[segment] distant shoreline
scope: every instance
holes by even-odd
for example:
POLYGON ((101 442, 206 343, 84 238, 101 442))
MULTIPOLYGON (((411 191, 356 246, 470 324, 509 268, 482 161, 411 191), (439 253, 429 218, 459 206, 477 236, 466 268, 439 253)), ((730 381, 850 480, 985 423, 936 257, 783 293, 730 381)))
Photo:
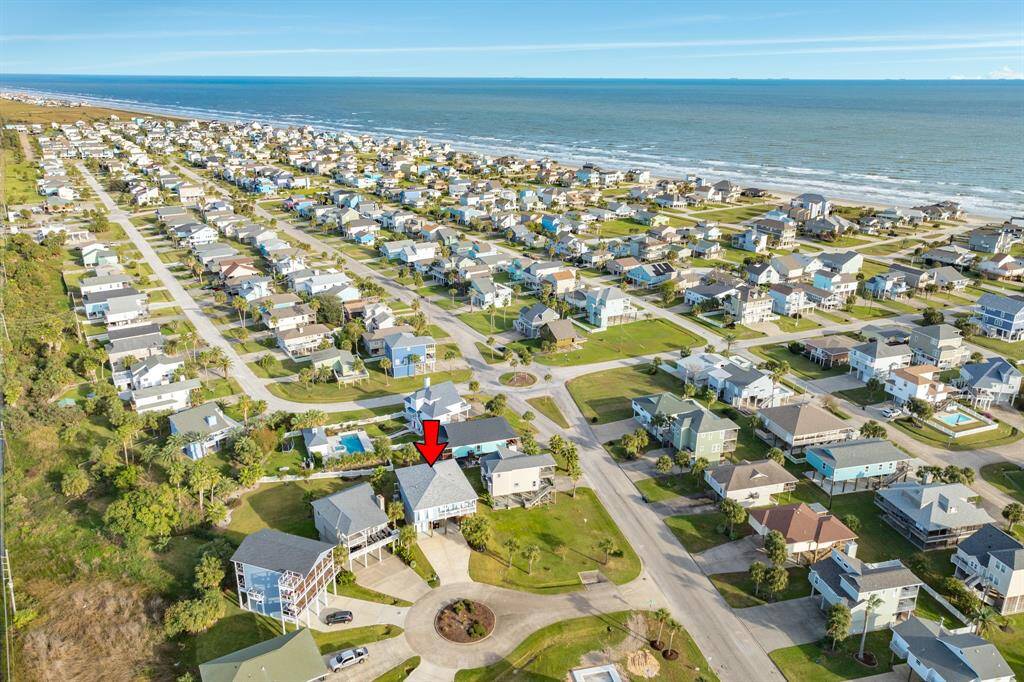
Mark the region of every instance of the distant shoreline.
MULTIPOLYGON (((460 141, 435 138, 420 134, 389 133, 349 126, 305 123, 267 116, 238 113, 217 112, 216 115, 194 108, 152 104, 86 95, 61 93, 30 88, 0 87, 1 91, 16 94, 23 94, 60 100, 85 103, 89 105, 124 112, 164 117, 178 121, 193 119, 205 121, 262 122, 284 127, 310 127, 316 130, 347 133, 355 135, 369 135, 375 138, 390 137, 400 139, 424 138, 433 143, 446 143, 458 151, 495 156, 510 155, 522 158, 543 158, 523 154, 523 150, 512 147, 493 146, 478 144, 467 145, 460 141)), ((785 203, 791 198, 806 191, 814 191, 844 203, 875 209, 882 209, 894 206, 909 207, 919 202, 893 200, 885 203, 855 192, 844 192, 839 184, 838 191, 809 190, 789 185, 747 179, 723 173, 721 177, 713 176, 713 180, 728 179, 746 186, 757 187, 768 191, 785 203)), ((965 222, 982 224, 1007 219, 1013 212, 1004 214, 983 212, 978 210, 965 210, 965 222)), ((568 168, 578 167, 589 159, 559 158, 552 154, 545 156, 568 168)), ((596 165, 624 170, 642 165, 599 161, 596 165)), ((652 179, 679 179, 684 173, 676 175, 651 170, 652 179)), ((602 79, 521 79, 526 80, 606 80, 602 79)), ((753 82, 761 79, 706 79, 711 80, 737 80, 753 82)), ((705 80, 701 79, 649 79, 654 80, 705 80)), ((260 77, 238 77, 256 80, 260 77)), ((318 77, 326 79, 351 77, 318 77)), ((606 79, 611 80, 639 80, 635 79, 606 79)), ((941 81, 913 81, 918 82, 945 82, 941 81)), ((781 82, 793 79, 776 79, 781 82)), ((960 197, 950 196, 954 201, 960 197)))

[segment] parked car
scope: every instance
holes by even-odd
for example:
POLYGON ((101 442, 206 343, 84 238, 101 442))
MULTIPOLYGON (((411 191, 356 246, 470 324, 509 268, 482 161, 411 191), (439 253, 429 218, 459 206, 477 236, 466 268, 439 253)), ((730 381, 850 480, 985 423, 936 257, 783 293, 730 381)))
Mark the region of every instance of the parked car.
POLYGON ((368 651, 366 647, 359 647, 342 651, 331 658, 328 664, 333 673, 343 669, 358 664, 364 663, 368 657, 368 651))
POLYGON ((335 611, 325 616, 324 620, 327 625, 332 625, 350 623, 353 621, 353 613, 350 611, 335 611))
POLYGON ((886 408, 882 411, 882 415, 887 419, 891 420, 901 415, 903 411, 899 408, 895 407, 889 407, 891 408, 886 408))

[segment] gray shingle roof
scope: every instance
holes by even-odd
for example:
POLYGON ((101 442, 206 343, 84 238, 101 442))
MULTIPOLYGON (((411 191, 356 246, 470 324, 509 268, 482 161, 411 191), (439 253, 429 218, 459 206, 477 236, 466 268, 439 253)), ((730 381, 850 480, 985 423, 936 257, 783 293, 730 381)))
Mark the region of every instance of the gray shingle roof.
POLYGON ((914 459, 885 439, 858 439, 842 443, 809 448, 808 453, 812 452, 823 460, 832 464, 834 468, 854 467, 898 461, 904 461, 914 459))
POLYGON ((727 491, 747 490, 764 486, 785 483, 796 483, 797 479, 776 462, 768 459, 764 460, 734 464, 724 464, 713 468, 708 471, 708 475, 720 484, 727 491))
POLYGON ((945 682, 969 682, 977 680, 989 680, 1012 676, 1013 672, 994 645, 974 634, 953 635, 944 634, 938 622, 912 616, 907 620, 891 628, 907 643, 910 652, 925 666, 936 671, 945 682), (955 650, 962 650, 962 658, 956 654, 955 650))
POLYGON ((550 454, 529 455, 503 447, 499 447, 496 452, 489 454, 481 459, 481 465, 488 474, 500 473, 542 467, 555 467, 556 463, 550 454))
POLYGON ((381 509, 372 487, 367 483, 362 483, 312 502, 313 510, 336 528, 339 534, 346 536, 389 523, 385 511, 381 509))
POLYGON ((247 536, 232 556, 230 560, 269 570, 280 572, 291 571, 303 576, 307 575, 323 553, 333 551, 333 545, 317 540, 298 536, 267 528, 247 536))
POLYGON ((759 414, 795 436, 814 434, 848 428, 845 423, 830 413, 810 403, 800 403, 760 409, 759 414))
POLYGON ((413 510, 422 510, 444 505, 476 500, 477 494, 455 460, 442 460, 435 462, 433 467, 425 463, 395 470, 402 496, 413 510))
POLYGON ((441 440, 447 442, 451 448, 467 445, 512 439, 518 435, 503 416, 484 418, 446 424, 442 426, 441 440))
POLYGON ((175 433, 188 433, 193 432, 205 436, 225 429, 238 427, 239 423, 226 416, 214 402, 208 402, 199 406, 173 414, 169 419, 175 433))
POLYGON ((991 523, 992 519, 983 509, 975 505, 971 500, 977 497, 976 493, 963 484, 923 484, 908 482, 896 484, 878 491, 876 495, 883 498, 915 522, 920 529, 931 530, 950 528, 958 528, 991 523))

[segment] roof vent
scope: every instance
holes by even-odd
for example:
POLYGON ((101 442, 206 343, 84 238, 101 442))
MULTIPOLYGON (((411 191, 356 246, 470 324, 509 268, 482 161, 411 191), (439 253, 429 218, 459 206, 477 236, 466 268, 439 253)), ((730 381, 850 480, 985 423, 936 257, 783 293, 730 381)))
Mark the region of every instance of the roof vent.
POLYGON ((208 415, 205 417, 205 421, 208 426, 211 427, 215 426, 217 422, 217 417, 214 415, 208 415))

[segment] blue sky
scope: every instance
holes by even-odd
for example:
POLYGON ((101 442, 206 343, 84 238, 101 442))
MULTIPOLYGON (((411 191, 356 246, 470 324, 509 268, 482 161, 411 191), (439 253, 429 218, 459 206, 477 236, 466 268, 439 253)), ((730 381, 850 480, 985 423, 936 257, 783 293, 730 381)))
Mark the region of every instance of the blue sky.
POLYGON ((1 0, 0 11, 0 73, 199 75, 732 78, 1020 78, 1024 69, 1024 2, 877 2, 808 0, 803 2, 497 2, 378 2, 368 3, 284 2, 194 2, 1 0))

